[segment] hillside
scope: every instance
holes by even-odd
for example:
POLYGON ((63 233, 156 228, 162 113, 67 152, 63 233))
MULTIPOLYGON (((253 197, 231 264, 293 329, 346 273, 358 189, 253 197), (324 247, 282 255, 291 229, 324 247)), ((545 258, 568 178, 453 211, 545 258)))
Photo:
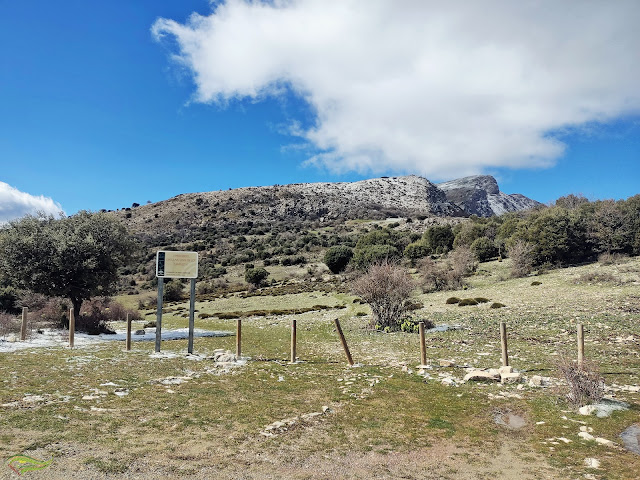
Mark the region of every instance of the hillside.
POLYGON ((182 194, 164 201, 120 210, 117 214, 123 218, 132 233, 150 237, 170 235, 184 241, 191 241, 200 237, 196 232, 213 227, 226 229, 225 224, 245 225, 252 229, 262 226, 268 229, 276 222, 325 226, 336 225, 346 220, 403 217, 426 218, 465 217, 473 214, 486 217, 535 207, 541 204, 521 195, 507 195, 499 191, 497 181, 491 176, 469 177, 437 185, 422 177, 412 175, 401 177, 384 177, 349 183, 309 183, 240 188, 232 190, 182 194))

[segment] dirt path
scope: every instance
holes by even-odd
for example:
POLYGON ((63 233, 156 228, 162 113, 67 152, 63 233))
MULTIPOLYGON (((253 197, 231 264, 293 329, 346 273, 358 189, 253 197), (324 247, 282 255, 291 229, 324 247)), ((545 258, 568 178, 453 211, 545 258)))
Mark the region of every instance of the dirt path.
MULTIPOLYGON (((485 479, 497 480, 558 480, 570 478, 565 474, 552 468, 540 457, 531 453, 525 443, 506 439, 499 448, 483 451, 458 446, 448 441, 410 451, 396 452, 361 452, 341 453, 317 451, 304 453, 287 448, 271 454, 248 452, 231 454, 228 446, 204 445, 185 446, 184 453, 174 452, 164 457, 138 457, 122 472, 108 470, 117 470, 117 454, 92 448, 89 452, 83 445, 58 445, 60 456, 55 457, 52 465, 41 471, 27 472, 29 479, 66 480, 73 477, 86 480, 120 478, 147 480, 166 478, 179 478, 235 480, 272 479, 402 479, 429 480, 433 479, 470 480, 485 479), (95 464, 85 461, 89 457, 113 459, 114 463, 95 464)), ((19 478, 16 474, 4 466, 0 478, 19 478)), ((43 452, 34 452, 34 458, 39 454, 47 455, 43 452)))

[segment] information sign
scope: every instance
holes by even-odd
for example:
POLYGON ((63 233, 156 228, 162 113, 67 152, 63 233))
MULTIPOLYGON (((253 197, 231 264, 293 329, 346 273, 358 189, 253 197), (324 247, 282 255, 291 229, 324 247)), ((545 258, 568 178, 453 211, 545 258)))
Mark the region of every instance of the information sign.
POLYGON ((185 251, 158 251, 156 261, 156 276, 160 278, 197 278, 198 274, 198 253, 185 251))

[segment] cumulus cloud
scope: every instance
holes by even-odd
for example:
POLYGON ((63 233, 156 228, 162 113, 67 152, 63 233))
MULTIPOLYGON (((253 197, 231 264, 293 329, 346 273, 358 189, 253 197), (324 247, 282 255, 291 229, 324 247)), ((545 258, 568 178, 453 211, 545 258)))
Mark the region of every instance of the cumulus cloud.
POLYGON ((174 59, 192 73, 196 88, 194 101, 223 104, 240 99, 259 100, 291 90, 305 99, 315 114, 315 124, 308 129, 293 128, 316 152, 308 161, 338 171, 377 172, 387 170, 416 173, 439 179, 476 173, 491 167, 544 167, 552 165, 566 150, 558 132, 579 129, 640 112, 640 29, 640 3, 635 0, 560 2, 555 0, 531 1, 489 0, 481 2, 442 2, 418 0, 282 0, 260 1, 232 0, 216 5, 209 16, 194 14, 183 24, 170 19, 157 19, 151 30, 156 39, 175 40, 174 59))
POLYGON ((34 214, 38 212, 43 212, 46 214, 57 215, 63 211, 61 205, 50 198, 42 195, 36 196, 23 192, 8 184, 0 181, 0 225, 9 221, 23 216, 29 214, 34 214))

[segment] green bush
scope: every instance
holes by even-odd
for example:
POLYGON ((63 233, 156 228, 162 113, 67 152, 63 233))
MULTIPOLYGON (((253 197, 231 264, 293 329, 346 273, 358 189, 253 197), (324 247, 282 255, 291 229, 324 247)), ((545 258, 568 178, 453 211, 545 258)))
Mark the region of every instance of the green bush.
POLYGON ((245 281, 248 283, 257 287, 261 285, 264 280, 266 279, 269 274, 267 270, 261 267, 249 269, 245 271, 245 281))
POLYGON ((490 308, 493 309, 497 309, 505 307, 506 305, 503 304, 498 302, 495 302, 491 304, 490 308))
POLYGON ((433 251, 445 253, 452 249, 455 236, 450 225, 437 225, 429 228, 423 235, 423 239, 430 248, 433 251))
POLYGON ((538 281, 533 281, 531 284, 531 286, 538 286, 542 284, 542 282, 538 281))
POLYGON ((165 284, 164 289, 163 295, 165 301, 178 301, 182 299, 183 295, 183 291, 184 287, 180 281, 176 280, 173 280, 165 284))
POLYGON ((462 299, 458 304, 458 306, 462 307, 465 306, 469 306, 478 305, 478 303, 475 299, 471 298, 465 298, 467 299, 462 299))
POLYGON ((17 308, 16 304, 18 300, 18 292, 14 287, 10 286, 0 287, 0 312, 5 311, 14 314, 18 314, 21 310, 17 308))
POLYGON ((408 311, 412 311, 422 309, 424 306, 423 302, 408 300, 406 304, 406 310, 408 311))
POLYGON ((396 259, 400 257, 398 250, 394 247, 390 245, 369 245, 364 247, 358 248, 354 251, 353 262, 357 268, 363 270, 369 267, 370 265, 396 259))
POLYGON ((431 252, 431 250, 427 244, 423 240, 418 242, 410 243, 404 250, 404 256, 413 262, 421 258, 428 256, 431 252))
POLYGON ((497 252, 493 242, 489 238, 485 237, 480 237, 473 241, 470 248, 476 257, 479 262, 483 262, 487 261, 495 256, 497 252))
POLYGON ((460 302, 460 298, 456 297, 450 297, 446 300, 446 304, 452 305, 450 304, 457 304, 460 302))
POLYGON ((337 274, 345 270, 348 264, 351 260, 353 256, 353 250, 347 246, 341 245, 336 245, 327 249, 324 256, 324 262, 332 273, 337 274))
POLYGON ((420 322, 424 322, 426 329, 434 328, 435 324, 432 320, 428 319, 418 319, 408 318, 404 319, 400 325, 400 330, 407 333, 419 333, 419 326, 420 322))
POLYGON ((484 297, 477 297, 473 299, 480 304, 481 303, 486 303, 490 300, 484 297))

